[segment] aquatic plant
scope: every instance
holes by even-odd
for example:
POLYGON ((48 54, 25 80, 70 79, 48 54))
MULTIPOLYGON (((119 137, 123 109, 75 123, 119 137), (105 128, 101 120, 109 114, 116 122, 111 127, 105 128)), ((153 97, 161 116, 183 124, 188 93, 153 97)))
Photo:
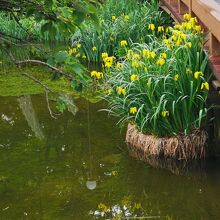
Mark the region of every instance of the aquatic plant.
POLYGON ((94 28, 92 24, 88 22, 84 25, 87 27, 73 35, 72 40, 72 47, 76 49, 75 55, 79 57, 85 56, 89 62, 101 62, 101 54, 105 52, 112 56, 118 54, 120 49, 118 43, 119 42, 126 39, 128 44, 137 43, 147 43, 151 41, 153 36, 158 37, 162 37, 165 32, 165 26, 170 24, 171 20, 169 16, 164 12, 159 9, 158 1, 152 0, 150 3, 148 2, 143 3, 136 0, 128 1, 124 0, 120 1, 114 0, 107 0, 104 4, 100 9, 100 14, 99 14, 101 26, 100 31, 94 28), (156 28, 162 27, 159 32, 150 30, 153 26, 156 28), (81 46, 79 49, 76 45, 80 42, 81 46))
POLYGON ((208 109, 206 102, 208 94, 210 74, 208 68, 208 58, 203 49, 203 32, 197 22, 196 18, 191 18, 178 25, 169 28, 169 34, 160 41, 156 40, 148 44, 135 44, 133 50, 129 49, 125 46, 120 46, 125 48, 126 52, 126 56, 122 56, 118 63, 113 59, 110 63, 108 57, 103 59, 103 66, 105 66, 105 72, 101 80, 107 94, 105 98, 109 104, 108 110, 110 114, 120 117, 119 123, 128 123, 135 124, 138 130, 146 134, 150 134, 161 137, 195 134, 206 126, 208 109))

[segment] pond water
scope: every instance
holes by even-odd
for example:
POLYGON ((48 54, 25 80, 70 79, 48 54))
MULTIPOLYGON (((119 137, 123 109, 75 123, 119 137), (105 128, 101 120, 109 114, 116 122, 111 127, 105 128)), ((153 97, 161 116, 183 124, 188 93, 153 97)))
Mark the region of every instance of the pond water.
POLYGON ((153 219, 176 219, 197 220, 220 219, 220 160, 214 159, 203 164, 198 165, 196 169, 191 169, 184 166, 180 168, 175 167, 175 171, 169 166, 170 170, 154 168, 144 162, 139 161, 129 156, 124 140, 125 131, 117 128, 115 118, 107 117, 107 113, 98 111, 104 107, 103 103, 91 104, 84 100, 75 100, 76 108, 59 116, 56 120, 50 117, 46 105, 44 96, 27 96, 19 98, 0 98, 0 220, 32 219, 55 220, 113 219, 114 215, 143 217, 153 219), (100 215, 109 216, 108 218, 100 215))

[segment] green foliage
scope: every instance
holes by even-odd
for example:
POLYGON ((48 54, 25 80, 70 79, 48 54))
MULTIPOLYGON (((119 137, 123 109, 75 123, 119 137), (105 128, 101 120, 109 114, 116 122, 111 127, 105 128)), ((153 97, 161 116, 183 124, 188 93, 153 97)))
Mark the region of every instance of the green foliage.
MULTIPOLYGON (((159 8, 158 2, 154 0, 149 3, 140 3, 139 1, 135 0, 128 1, 124 0, 120 1, 114 0, 107 0, 104 5, 100 8, 100 12, 99 14, 101 26, 101 31, 96 30, 91 23, 87 22, 84 29, 80 31, 73 35, 72 40, 72 44, 74 48, 77 42, 82 43, 82 47, 78 49, 77 53, 85 54, 89 62, 101 62, 101 53, 106 52, 110 55, 117 55, 118 42, 122 40, 127 40, 129 44, 134 43, 147 43, 152 40, 147 36, 153 33, 148 29, 149 24, 155 24, 155 26, 168 25, 171 21, 170 17, 164 12, 160 11, 159 8)), ((157 36, 160 37, 161 33, 157 36)))
POLYGON ((63 75, 70 75, 81 85, 82 83, 87 84, 89 78, 86 73, 85 69, 76 58, 66 51, 58 51, 53 47, 59 42, 66 46, 69 38, 77 29, 82 28, 82 24, 85 20, 89 20, 98 30, 99 26, 99 23, 96 11, 97 2, 88 0, 75 1, 69 0, 36 0, 30 1, 16 0, 0 4, 0 49, 1 63, 15 62, 19 60, 28 60, 39 59, 47 62, 51 65, 58 67, 63 71, 68 73, 63 75))
MULTIPOLYGON (((121 57, 120 65, 115 63, 109 68, 105 68, 104 79, 104 86, 108 93, 106 99, 109 104, 108 111, 112 114, 120 117, 120 123, 130 122, 135 124, 138 128, 142 132, 159 136, 170 136, 180 134, 189 134, 198 129, 202 129, 207 121, 207 115, 208 109, 206 104, 209 87, 208 83, 210 76, 208 68, 208 59, 207 55, 203 50, 203 39, 201 31, 201 27, 196 24, 196 19, 192 18, 187 22, 183 22, 182 25, 177 25, 173 28, 169 28, 169 32, 167 37, 160 41, 155 37, 150 44, 136 44, 131 51, 126 46, 127 55, 121 57)), ((108 59, 104 59, 104 66, 109 61, 108 59)))
MULTIPOLYGON (((81 25, 84 20, 90 18, 98 27, 98 19, 96 15, 96 1, 84 0, 79 1, 65 0, 34 0, 30 1, 26 0, 17 0, 6 3, 3 2, 0 6, 0 10, 8 14, 10 19, 11 20, 17 22, 22 28, 27 28, 27 23, 31 23, 30 27, 32 28, 35 26, 39 27, 42 33, 48 32, 48 38, 53 39, 58 35, 56 34, 68 35, 75 32, 77 28, 81 26, 81 25), (25 22, 25 26, 23 27, 23 23, 21 22, 25 22), (32 23, 37 22, 34 24, 32 23)), ((31 30, 34 32, 36 30, 31 30)))

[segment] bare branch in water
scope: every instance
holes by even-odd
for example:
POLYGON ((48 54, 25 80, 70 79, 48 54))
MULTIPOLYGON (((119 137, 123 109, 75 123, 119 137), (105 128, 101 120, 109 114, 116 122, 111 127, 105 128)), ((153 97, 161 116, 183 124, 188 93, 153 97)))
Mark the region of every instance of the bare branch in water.
POLYGON ((58 115, 57 116, 61 114, 54 113, 51 108, 50 105, 48 93, 48 90, 45 90, 45 93, 47 105, 50 115, 52 118, 56 119, 58 118, 54 115, 58 115))

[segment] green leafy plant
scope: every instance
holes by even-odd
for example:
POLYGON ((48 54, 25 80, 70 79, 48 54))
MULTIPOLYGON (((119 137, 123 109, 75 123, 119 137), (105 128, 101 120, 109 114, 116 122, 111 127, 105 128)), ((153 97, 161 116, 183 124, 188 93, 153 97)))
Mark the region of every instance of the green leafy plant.
POLYGON ((156 30, 159 26, 166 26, 171 23, 170 17, 164 12, 159 9, 158 1, 152 0, 150 3, 148 2, 143 3, 136 0, 127 1, 125 0, 120 1, 112 0, 107 0, 104 5, 100 8, 100 12, 99 14, 101 26, 101 30, 97 31, 90 22, 85 23, 85 28, 73 35, 72 40, 72 47, 77 49, 77 52, 75 54, 79 56, 85 56, 89 62, 101 62, 101 53, 106 52, 110 55, 116 55, 117 57, 119 47, 118 42, 126 39, 129 44, 136 43, 147 43, 151 41, 149 35, 156 36, 159 38, 163 36, 165 29, 165 27, 159 32, 156 32, 156 30), (81 47, 77 48, 76 45, 77 43, 81 43, 81 47), (153 25, 149 28, 149 23, 153 25), (151 28, 156 29, 152 32, 151 28))
POLYGON ((160 137, 180 135, 187 135, 204 128, 207 121, 208 108, 206 103, 209 87, 209 83, 210 76, 208 66, 208 58, 203 49, 203 33, 195 18, 188 17, 186 21, 169 29, 169 33, 161 40, 156 39, 148 44, 135 44, 132 50, 125 46, 123 46, 126 51, 126 56, 122 56, 118 62, 106 56, 103 60, 103 64, 106 68, 102 78, 98 79, 95 74, 94 80, 102 81, 101 86, 108 94, 104 97, 109 104, 107 111, 111 114, 120 117, 119 123, 130 123, 135 124, 140 131, 147 134, 152 134, 160 137), (107 64, 111 61, 111 65, 107 64))

